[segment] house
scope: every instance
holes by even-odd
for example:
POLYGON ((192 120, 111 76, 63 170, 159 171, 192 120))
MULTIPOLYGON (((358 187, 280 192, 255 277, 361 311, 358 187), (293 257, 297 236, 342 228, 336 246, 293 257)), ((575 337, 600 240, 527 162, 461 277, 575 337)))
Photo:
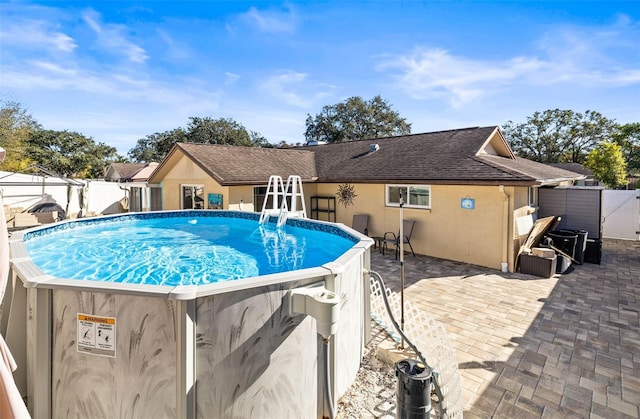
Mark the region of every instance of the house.
POLYGON ((579 163, 551 163, 550 165, 554 167, 570 171, 576 173, 581 174, 585 176, 585 178, 575 182, 574 186, 600 186, 599 182, 594 176, 592 171, 579 163))
POLYGON ((119 182, 123 182, 130 181, 133 176, 148 165, 144 163, 111 163, 104 177, 104 181, 119 182))
POLYGON ((112 182, 117 182, 121 184, 121 189, 126 191, 125 197, 119 201, 120 210, 131 211, 140 211, 157 210, 161 208, 161 197, 158 189, 147 183, 149 177, 160 163, 154 162, 148 163, 112 163, 109 167, 104 177, 105 181, 112 182))
POLYGON ((150 163, 111 163, 104 177, 105 181, 120 182, 144 182, 158 165, 155 161, 150 163))
MULTIPOLYGON (((279 175, 285 179, 292 174, 301 176, 303 182, 312 185, 317 181, 314 153, 308 150, 247 147, 185 143, 177 143, 148 179, 148 183, 161 185, 163 209, 230 209, 250 211, 261 211, 268 180, 271 175, 279 175), (210 196, 212 204, 208 205, 210 196)), ((311 191, 305 190, 305 195, 310 196, 311 191)))
POLYGON ((149 178, 149 182, 161 186, 163 209, 200 208, 216 208, 261 211, 269 175, 299 175, 303 181, 307 212, 312 217, 350 225, 354 214, 369 213, 369 235, 376 236, 398 231, 400 196, 404 198, 403 217, 416 221, 411 242, 416 253, 512 271, 523 231, 519 231, 517 218, 535 211, 538 188, 571 184, 585 177, 579 174, 516 157, 497 126, 488 126, 284 149, 256 148, 183 143, 177 143, 149 178), (342 205, 336 194, 347 186, 354 194, 352 202, 342 205))

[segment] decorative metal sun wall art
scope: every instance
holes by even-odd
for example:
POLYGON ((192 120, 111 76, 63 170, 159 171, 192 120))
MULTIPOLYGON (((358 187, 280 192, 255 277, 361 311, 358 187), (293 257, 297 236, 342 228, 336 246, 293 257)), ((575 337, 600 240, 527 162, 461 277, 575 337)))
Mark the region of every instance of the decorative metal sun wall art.
POLYGON ((354 186, 347 183, 338 186, 338 191, 336 194, 338 198, 338 202, 342 204, 345 208, 349 206, 354 204, 354 199, 358 196, 355 194, 355 190, 354 186))

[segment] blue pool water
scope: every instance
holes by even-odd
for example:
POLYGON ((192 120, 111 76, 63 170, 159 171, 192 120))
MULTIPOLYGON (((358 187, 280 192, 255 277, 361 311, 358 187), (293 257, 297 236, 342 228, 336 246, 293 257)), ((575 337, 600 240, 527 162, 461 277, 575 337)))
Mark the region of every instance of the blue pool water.
POLYGON ((103 219, 81 220, 25 234, 25 245, 31 259, 44 273, 60 278, 113 282, 176 286, 181 285, 199 285, 320 266, 336 259, 354 245, 357 240, 333 226, 292 220, 280 230, 272 223, 260 226, 254 214, 202 211, 168 213, 149 213, 103 219))

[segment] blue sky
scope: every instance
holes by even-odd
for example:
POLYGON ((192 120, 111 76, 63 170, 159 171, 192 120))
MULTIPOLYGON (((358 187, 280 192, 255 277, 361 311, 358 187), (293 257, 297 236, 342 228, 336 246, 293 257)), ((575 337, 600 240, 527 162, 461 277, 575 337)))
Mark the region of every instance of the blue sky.
POLYGON ((274 142, 303 143, 306 117, 355 95, 367 100, 379 94, 412 125, 413 133, 477 126, 501 125, 508 121, 523 122, 535 112, 558 108, 578 111, 594 110, 621 123, 640 122, 640 2, 480 1, 318 1, 308 2, 232 1, 111 1, 0 1, 0 100, 20 102, 45 129, 76 131, 117 148, 124 155, 148 134, 187 126, 189 116, 231 118, 274 142))

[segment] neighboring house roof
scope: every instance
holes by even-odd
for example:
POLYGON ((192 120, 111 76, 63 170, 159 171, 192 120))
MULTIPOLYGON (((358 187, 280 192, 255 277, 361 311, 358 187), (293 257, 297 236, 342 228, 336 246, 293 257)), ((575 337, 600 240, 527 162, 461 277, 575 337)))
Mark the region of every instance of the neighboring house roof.
POLYGON ((150 162, 152 163, 148 163, 145 167, 138 171, 133 175, 131 177, 131 181, 136 182, 145 182, 155 170, 159 163, 155 162, 150 162))
POLYGON ((180 151, 187 156, 219 183, 224 186, 244 184, 265 184, 271 175, 278 175, 285 179, 290 175, 299 175, 304 182, 315 181, 317 176, 313 152, 295 149, 288 149, 249 147, 192 143, 177 143, 151 176, 150 181, 158 177, 174 154, 180 151))
POLYGON ((306 182, 343 183, 394 183, 542 185, 571 180, 584 179, 583 175, 517 157, 513 153, 497 126, 489 126, 425 133, 283 149, 227 146, 187 143, 178 143, 154 172, 151 181, 155 178, 162 179, 164 167, 174 154, 180 150, 222 185, 247 184, 265 184, 271 175, 279 175, 284 178, 293 174, 298 175, 306 182))
POLYGON ((112 163, 109 167, 104 177, 105 181, 127 181, 131 179, 135 174, 141 170, 146 167, 147 163, 112 163))
POLYGON ((593 172, 589 169, 578 163, 551 163, 550 165, 554 167, 570 171, 577 173, 582 174, 588 177, 593 177, 593 172))

